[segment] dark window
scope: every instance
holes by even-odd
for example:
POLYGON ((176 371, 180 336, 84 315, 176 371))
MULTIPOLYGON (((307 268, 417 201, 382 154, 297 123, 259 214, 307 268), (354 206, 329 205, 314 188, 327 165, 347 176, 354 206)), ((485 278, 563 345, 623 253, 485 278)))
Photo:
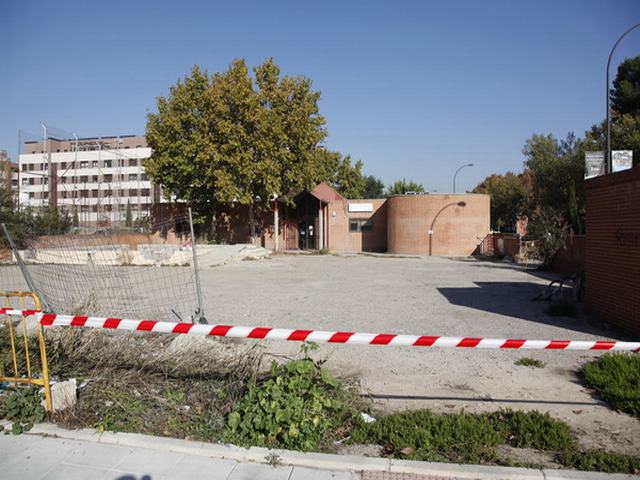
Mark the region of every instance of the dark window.
POLYGON ((128 166, 132 167, 133 166, 137 166, 138 164, 138 160, 136 159, 129 159, 128 166))
POLYGON ((349 221, 349 232, 367 232, 373 230, 373 222, 371 219, 355 218, 351 218, 349 221))

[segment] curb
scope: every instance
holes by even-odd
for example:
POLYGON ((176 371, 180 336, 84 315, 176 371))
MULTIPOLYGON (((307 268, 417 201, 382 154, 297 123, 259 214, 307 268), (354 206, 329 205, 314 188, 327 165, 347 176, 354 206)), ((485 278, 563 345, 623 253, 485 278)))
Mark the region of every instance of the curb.
POLYGON ((267 455, 276 454, 280 464, 325 470, 338 470, 354 472, 371 471, 451 477, 456 479, 497 480, 622 480, 640 479, 640 476, 624 474, 611 474, 570 470, 536 469, 479 465, 467 465, 390 459, 319 453, 310 453, 257 447, 243 448, 228 444, 219 444, 130 433, 99 432, 94 429, 67 430, 48 423, 42 423, 34 426, 26 435, 49 436, 68 440, 115 445, 161 451, 168 451, 190 455, 244 462, 268 464, 267 455))

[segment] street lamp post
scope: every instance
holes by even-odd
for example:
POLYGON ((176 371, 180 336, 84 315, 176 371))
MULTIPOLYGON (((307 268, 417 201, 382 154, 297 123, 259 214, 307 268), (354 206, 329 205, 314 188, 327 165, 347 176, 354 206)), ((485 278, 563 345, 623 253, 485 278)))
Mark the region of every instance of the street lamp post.
POLYGON ((611 146, 610 135, 611 124, 610 115, 610 94, 609 90, 610 80, 610 66, 613 54, 618 45, 626 35, 636 28, 640 26, 640 22, 627 30, 619 37, 613 46, 609 54, 607 63, 605 96, 606 104, 606 114, 607 136, 606 144, 607 142, 606 163, 607 173, 611 173, 612 171, 611 146))
POLYGON ((434 217, 428 231, 429 239, 429 256, 432 256, 432 250, 433 236, 434 232, 433 230, 437 219, 440 214, 447 208, 452 206, 465 207, 467 202, 461 201, 459 202, 452 202, 443 206, 437 213, 434 217))
POLYGON ((455 195, 456 191, 456 178, 458 174, 460 171, 461 170, 466 167, 471 167, 475 165, 472 163, 468 163, 470 164, 465 164, 459 167, 456 171, 453 178, 453 192, 455 195))

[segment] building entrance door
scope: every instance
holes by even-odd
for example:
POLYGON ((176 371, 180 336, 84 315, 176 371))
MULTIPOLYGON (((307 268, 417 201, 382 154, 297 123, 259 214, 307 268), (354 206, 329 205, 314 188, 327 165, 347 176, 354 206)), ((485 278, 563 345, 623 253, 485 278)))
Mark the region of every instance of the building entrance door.
POLYGON ((315 243, 315 236, 314 221, 302 220, 299 223, 299 248, 302 250, 311 250, 316 248, 315 243))

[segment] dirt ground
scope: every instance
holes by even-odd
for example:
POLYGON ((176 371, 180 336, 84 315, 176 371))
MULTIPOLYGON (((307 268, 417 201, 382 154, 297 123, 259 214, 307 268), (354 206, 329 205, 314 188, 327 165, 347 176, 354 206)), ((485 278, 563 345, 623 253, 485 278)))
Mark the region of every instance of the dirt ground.
MULTIPOLYGON (((480 261, 472 259, 371 257, 366 256, 278 256, 270 260, 239 262, 217 267, 201 266, 206 314, 209 322, 238 325, 434 335, 540 339, 575 339, 616 338, 616 332, 590 320, 582 313, 579 318, 553 317, 544 314, 546 303, 532 300, 548 283, 548 279, 538 273, 505 263, 480 261)), ((640 454, 640 420, 615 412, 580 384, 576 374, 581 364, 599 354, 595 352, 444 349, 372 346, 322 345, 315 357, 327 359, 327 366, 342 375, 359 375, 364 392, 372 397, 379 408, 387 410, 426 408, 444 412, 460 409, 475 412, 505 408, 547 411, 570 424, 586 448, 600 447, 631 454, 640 454), (545 368, 517 366, 513 363, 524 356, 545 362, 545 368)), ((297 354, 300 344, 293 342, 263 341, 266 351, 276 356, 297 354)))

